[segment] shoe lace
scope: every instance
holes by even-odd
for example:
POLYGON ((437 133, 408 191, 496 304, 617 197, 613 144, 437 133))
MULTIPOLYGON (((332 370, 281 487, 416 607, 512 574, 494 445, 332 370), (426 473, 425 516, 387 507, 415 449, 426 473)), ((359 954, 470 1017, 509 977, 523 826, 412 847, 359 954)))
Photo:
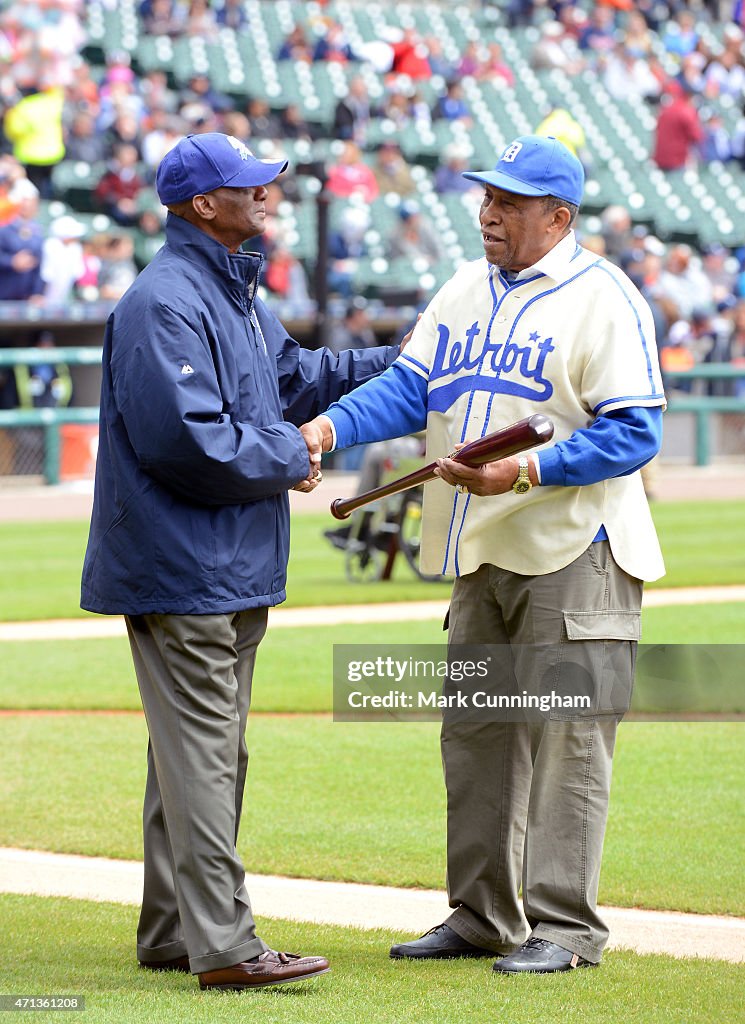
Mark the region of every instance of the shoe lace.
POLYGON ((532 935, 526 942, 522 948, 540 950, 550 945, 549 940, 543 939, 532 935))
POLYGON ((435 935, 444 929, 448 927, 445 923, 442 923, 430 929, 425 935, 435 935))

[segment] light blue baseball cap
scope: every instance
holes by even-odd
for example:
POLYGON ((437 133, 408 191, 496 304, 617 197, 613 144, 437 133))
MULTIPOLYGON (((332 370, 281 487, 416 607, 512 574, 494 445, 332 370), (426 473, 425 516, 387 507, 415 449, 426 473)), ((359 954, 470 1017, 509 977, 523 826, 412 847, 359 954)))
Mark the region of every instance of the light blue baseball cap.
POLYGON ((584 170, 579 160, 565 145, 555 138, 532 135, 526 135, 517 138, 506 147, 493 170, 463 172, 464 178, 486 184, 523 196, 542 196, 551 195, 577 206, 581 204, 584 186, 584 170))

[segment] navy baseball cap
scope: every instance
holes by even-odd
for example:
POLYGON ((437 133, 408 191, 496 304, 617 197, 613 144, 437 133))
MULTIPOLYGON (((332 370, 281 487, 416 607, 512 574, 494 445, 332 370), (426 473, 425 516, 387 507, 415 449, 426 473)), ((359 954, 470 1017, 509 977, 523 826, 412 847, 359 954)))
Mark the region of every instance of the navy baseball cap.
POLYGON ((584 171, 578 158, 562 143, 553 137, 527 135, 519 137, 507 146, 493 170, 463 172, 464 178, 485 184, 524 196, 553 196, 578 206, 581 202, 584 186, 584 171))
POLYGON ((257 159, 245 144, 235 137, 215 132, 189 135, 182 139, 168 152, 159 165, 156 176, 156 188, 161 204, 167 205, 190 199, 196 195, 208 193, 221 187, 254 187, 268 184, 288 167, 287 161, 270 162, 257 159))

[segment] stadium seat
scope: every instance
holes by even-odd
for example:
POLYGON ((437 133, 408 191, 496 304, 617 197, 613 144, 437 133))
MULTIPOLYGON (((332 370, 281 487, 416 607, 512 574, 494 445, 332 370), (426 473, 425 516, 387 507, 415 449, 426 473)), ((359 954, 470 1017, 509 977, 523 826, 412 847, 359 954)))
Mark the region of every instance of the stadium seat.
MULTIPOLYGON (((745 244, 745 186, 732 167, 715 165, 677 175, 664 175, 650 160, 656 118, 649 106, 611 97, 594 69, 571 78, 560 71, 535 71, 531 66, 531 53, 546 13, 538 12, 536 23, 526 28, 507 28, 500 4, 450 5, 439 3, 359 3, 354 0, 334 0, 322 6, 289 0, 248 0, 243 4, 251 31, 220 30, 215 39, 152 37, 142 31, 137 0, 92 0, 86 6, 88 40, 83 54, 103 71, 107 58, 117 51, 129 50, 136 71, 165 70, 173 84, 184 85, 194 72, 208 72, 215 88, 232 96, 241 109, 250 95, 265 98, 276 112, 293 102, 320 137, 313 142, 282 142, 282 148, 295 167, 336 160, 339 146, 330 136, 334 110, 351 77, 361 73, 373 102, 379 104, 387 88, 386 77, 369 64, 299 63, 275 59, 283 41, 297 23, 304 24, 311 43, 324 32, 326 17, 339 21, 354 49, 381 40, 389 29, 413 29, 440 42, 446 59, 456 65, 469 41, 498 42, 515 75, 514 88, 466 77, 462 87, 474 121, 469 126, 443 121, 412 125, 404 132, 378 117, 370 121, 364 158, 370 163, 382 140, 397 140, 414 174, 420 204, 447 242, 444 268, 480 254, 472 196, 434 196, 433 174, 447 145, 458 142, 473 166, 491 166, 502 148, 514 135, 532 132, 553 103, 566 106, 584 127, 591 164, 583 207, 591 217, 613 203, 625 203, 635 220, 648 225, 662 239, 686 238, 702 244, 716 239, 732 246, 745 244)), ((285 237, 293 240, 293 251, 313 270, 318 179, 303 174, 297 179, 302 203, 288 210, 285 237)), ((90 194, 104 169, 64 161, 53 170, 55 194, 75 213, 95 213, 90 194)), ((382 267, 381 249, 373 246, 374 254, 359 269, 360 278, 369 292, 384 291, 393 271, 382 267)), ((384 239, 396 215, 395 207, 378 201, 372 209, 377 237, 384 239)), ((417 92, 432 107, 445 84, 437 77, 417 84, 417 92)), ((716 106, 731 131, 741 114, 737 104, 724 100, 716 106)), ((677 66, 659 36, 653 37, 656 56, 671 73, 677 66)), ((715 49, 721 42, 721 26, 701 24, 702 37, 715 49)), ((258 155, 271 155, 273 145, 256 139, 258 155)), ((393 268, 407 287, 413 283, 404 268, 393 268)), ((432 273, 438 281, 445 270, 439 266, 432 273)), ((593 4, 584 1, 579 6, 588 12, 593 4)))

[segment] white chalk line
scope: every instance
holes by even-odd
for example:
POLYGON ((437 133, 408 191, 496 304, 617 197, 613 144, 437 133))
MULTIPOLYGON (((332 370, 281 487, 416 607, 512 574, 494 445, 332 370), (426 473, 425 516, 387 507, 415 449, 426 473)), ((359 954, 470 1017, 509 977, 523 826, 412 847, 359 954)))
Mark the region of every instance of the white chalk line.
MULTIPOLYGON (((250 874, 245 879, 255 915, 264 917, 369 929, 381 928, 402 933, 422 933, 445 919, 449 913, 445 892, 250 874)), ((137 905, 141 900, 143 871, 141 862, 119 860, 0 847, 0 892, 137 905)), ((745 963, 745 919, 664 911, 603 907, 600 912, 612 931, 609 948, 629 949, 641 954, 664 954, 679 958, 697 957, 745 963)))
MULTIPOLYGON (((279 607, 270 609, 269 622, 271 629, 412 621, 443 620, 448 607, 448 601, 426 601, 293 608, 279 607)), ((126 628, 123 618, 118 616, 99 616, 90 618, 8 622, 0 623, 0 641, 21 641, 108 638, 126 636, 126 628)), ((644 596, 644 608, 703 604, 715 604, 745 602, 745 585, 648 590, 644 596)))

